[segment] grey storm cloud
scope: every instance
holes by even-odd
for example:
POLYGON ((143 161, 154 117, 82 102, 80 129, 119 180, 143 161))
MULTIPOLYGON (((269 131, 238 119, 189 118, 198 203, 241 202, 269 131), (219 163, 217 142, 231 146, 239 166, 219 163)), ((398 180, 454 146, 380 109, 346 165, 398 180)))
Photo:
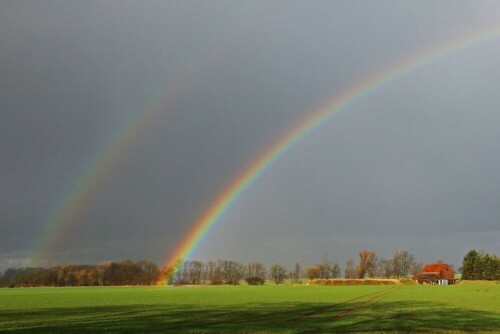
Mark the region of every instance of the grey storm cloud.
MULTIPOLYGON (((492 31, 500 20, 500 4, 487 1, 421 1, 417 3, 386 1, 304 2, 271 1, 115 1, 8 1, 0 3, 0 267, 29 265, 36 245, 59 208, 81 181, 92 182, 88 174, 129 119, 153 118, 136 130, 90 192, 89 199, 73 219, 54 253, 46 254, 46 265, 62 261, 92 263, 107 259, 149 258, 160 263, 175 247, 228 182, 277 139, 308 114, 359 81, 414 54, 481 31, 492 31)), ((193 255, 203 260, 229 257, 243 261, 258 259, 266 262, 313 263, 327 253, 341 263, 363 248, 371 248, 386 257, 399 248, 408 248, 421 262, 443 259, 456 264, 470 247, 498 253, 500 181, 499 95, 500 51, 497 38, 423 67, 359 100, 300 142, 260 177, 210 231, 193 255)))

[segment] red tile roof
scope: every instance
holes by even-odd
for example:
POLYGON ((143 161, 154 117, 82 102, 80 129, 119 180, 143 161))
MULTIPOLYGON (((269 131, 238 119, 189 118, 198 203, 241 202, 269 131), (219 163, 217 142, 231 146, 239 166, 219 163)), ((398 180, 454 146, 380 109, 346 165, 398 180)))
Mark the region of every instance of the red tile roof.
POLYGON ((453 272, 453 270, 448 264, 442 263, 437 263, 433 264, 427 264, 422 270, 422 272, 440 272, 449 271, 453 272))

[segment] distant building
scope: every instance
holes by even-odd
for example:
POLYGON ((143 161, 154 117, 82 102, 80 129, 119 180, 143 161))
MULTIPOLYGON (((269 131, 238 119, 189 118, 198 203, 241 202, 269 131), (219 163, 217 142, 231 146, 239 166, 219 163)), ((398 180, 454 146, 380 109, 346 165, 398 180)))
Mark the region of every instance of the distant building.
POLYGON ((446 285, 454 283, 454 272, 453 268, 449 265, 444 263, 437 263, 433 264, 429 264, 425 265, 421 272, 413 277, 413 280, 420 284, 433 284, 446 285))

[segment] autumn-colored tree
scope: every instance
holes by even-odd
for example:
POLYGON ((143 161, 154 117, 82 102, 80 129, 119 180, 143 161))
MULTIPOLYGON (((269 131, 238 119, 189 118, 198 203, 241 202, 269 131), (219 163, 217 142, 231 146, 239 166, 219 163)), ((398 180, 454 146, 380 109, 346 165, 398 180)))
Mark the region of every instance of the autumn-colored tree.
POLYGON ((58 267, 57 276, 57 285, 60 286, 77 286, 78 284, 78 275, 79 269, 76 265, 72 264, 65 264, 67 265, 62 265, 58 267))
POLYGON ((82 269, 77 272, 77 277, 78 285, 81 286, 89 286, 89 274, 87 270, 88 269, 82 269))
POLYGON ((359 254, 360 261, 357 268, 357 274, 358 278, 364 278, 367 273, 372 277, 376 275, 376 259, 377 261, 376 255, 374 251, 364 249, 364 250, 360 251, 359 254))
POLYGON ((320 278, 321 272, 321 271, 318 265, 314 265, 312 266, 307 266, 306 269, 306 276, 311 280, 320 278))

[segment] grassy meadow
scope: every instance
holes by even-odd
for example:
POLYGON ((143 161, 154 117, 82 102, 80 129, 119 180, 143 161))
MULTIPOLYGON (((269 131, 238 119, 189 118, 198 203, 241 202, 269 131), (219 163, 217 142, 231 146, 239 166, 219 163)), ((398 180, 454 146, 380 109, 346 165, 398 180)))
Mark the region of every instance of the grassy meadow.
POLYGON ((469 284, 449 286, 293 286, 289 285, 279 286, 269 284, 264 286, 122 287, 42 288, 0 289, 0 332, 15 333, 190 333, 454 333, 500 333, 500 285, 469 284))

